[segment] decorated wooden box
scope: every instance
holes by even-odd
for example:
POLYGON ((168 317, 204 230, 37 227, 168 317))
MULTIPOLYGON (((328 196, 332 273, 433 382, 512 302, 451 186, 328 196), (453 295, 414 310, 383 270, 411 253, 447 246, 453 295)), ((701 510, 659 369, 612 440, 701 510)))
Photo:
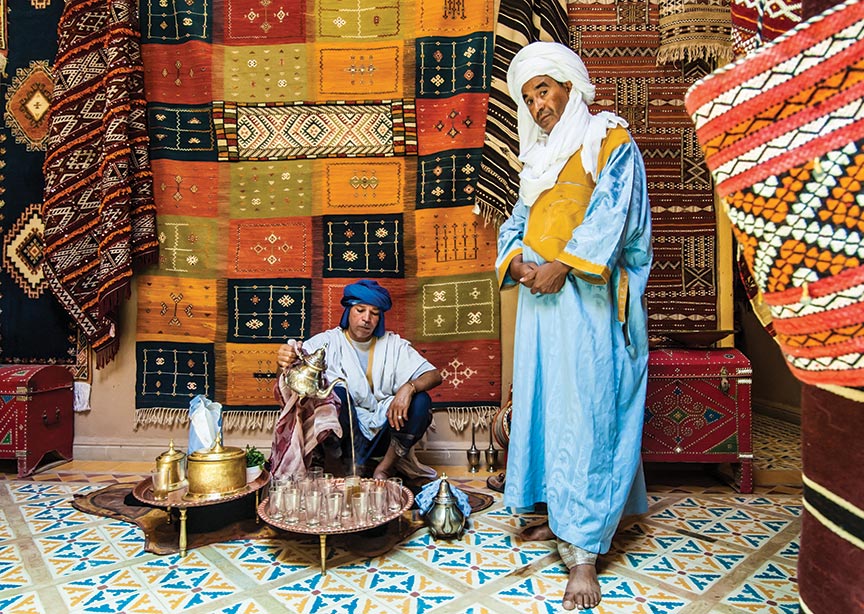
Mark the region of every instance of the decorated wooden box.
POLYGON ((660 349, 649 352, 648 379, 642 446, 643 460, 647 462, 669 462, 736 463, 740 492, 751 493, 753 484, 752 469, 753 456, 751 430, 751 366, 749 360, 737 349, 660 349))
POLYGON ((64 459, 72 460, 74 431, 73 410, 74 397, 72 373, 62 366, 24 365, 0 365, 0 459, 17 459, 19 477, 29 476, 48 453, 54 452, 64 459))

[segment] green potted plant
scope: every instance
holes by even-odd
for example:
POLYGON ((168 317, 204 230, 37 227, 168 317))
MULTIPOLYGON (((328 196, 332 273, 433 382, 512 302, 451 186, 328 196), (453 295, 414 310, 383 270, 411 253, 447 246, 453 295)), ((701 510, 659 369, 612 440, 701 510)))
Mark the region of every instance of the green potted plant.
POLYGON ((255 480, 261 474, 266 459, 263 453, 254 446, 251 446, 247 444, 245 449, 246 467, 246 473, 247 483, 255 480))

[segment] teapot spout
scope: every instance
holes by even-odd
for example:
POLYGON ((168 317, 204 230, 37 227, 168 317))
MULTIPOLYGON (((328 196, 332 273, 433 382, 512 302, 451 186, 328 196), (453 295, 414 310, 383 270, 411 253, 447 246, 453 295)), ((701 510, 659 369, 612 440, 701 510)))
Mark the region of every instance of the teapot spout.
POLYGON ((341 381, 337 379, 333 381, 325 388, 319 388, 316 393, 316 397, 322 399, 326 398, 331 392, 335 385, 341 381))

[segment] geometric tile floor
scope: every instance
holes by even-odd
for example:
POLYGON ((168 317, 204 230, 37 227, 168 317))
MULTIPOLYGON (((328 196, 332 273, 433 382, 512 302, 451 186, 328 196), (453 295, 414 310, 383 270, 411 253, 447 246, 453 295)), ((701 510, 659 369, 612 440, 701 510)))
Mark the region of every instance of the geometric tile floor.
POLYGON ((800 425, 761 414, 753 413, 752 433, 754 450, 754 479, 757 484, 801 484, 801 442, 800 425))
MULTIPOLYGON (((14 473, 0 474, 0 610, 1 614, 84 612, 117 613, 361 613, 374 614, 421 613, 524 614, 560 612, 566 574, 553 543, 522 542, 516 534, 534 518, 514 515, 499 502, 471 517, 469 528, 460 541, 434 541, 424 528, 383 556, 367 559, 329 546, 326 575, 320 575, 318 541, 275 540, 239 540, 190 550, 182 560, 178 555, 158 556, 143 551, 143 535, 136 525, 81 513, 69 505, 74 493, 98 489, 113 481, 136 482, 144 469, 123 470, 122 463, 105 463, 103 470, 75 461, 18 481, 14 473)), ((610 553, 601 559, 602 602, 593 613, 640 614, 792 614, 798 611, 795 575, 801 510, 800 488, 792 487, 758 487, 754 495, 742 495, 701 475, 681 485, 651 479, 649 513, 622 522, 610 553)), ((486 474, 456 482, 482 489, 486 474)))

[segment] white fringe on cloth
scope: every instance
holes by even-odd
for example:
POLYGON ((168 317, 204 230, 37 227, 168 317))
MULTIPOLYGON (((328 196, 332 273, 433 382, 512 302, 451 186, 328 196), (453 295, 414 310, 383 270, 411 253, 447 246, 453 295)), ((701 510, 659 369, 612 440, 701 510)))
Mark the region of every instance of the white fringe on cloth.
MULTIPOLYGON (((229 431, 237 430, 244 431, 252 431, 273 432, 279 411, 273 410, 241 411, 226 410, 222 412, 223 429, 229 431)), ((189 409, 177 408, 144 408, 135 410, 135 429, 147 426, 165 426, 172 427, 189 425, 189 409)))
POLYGON ((436 408, 435 411, 446 411, 448 415, 448 421, 450 426, 453 431, 461 433, 469 424, 473 424, 475 427, 488 428, 500 408, 496 406, 477 406, 473 407, 458 407, 436 408))

